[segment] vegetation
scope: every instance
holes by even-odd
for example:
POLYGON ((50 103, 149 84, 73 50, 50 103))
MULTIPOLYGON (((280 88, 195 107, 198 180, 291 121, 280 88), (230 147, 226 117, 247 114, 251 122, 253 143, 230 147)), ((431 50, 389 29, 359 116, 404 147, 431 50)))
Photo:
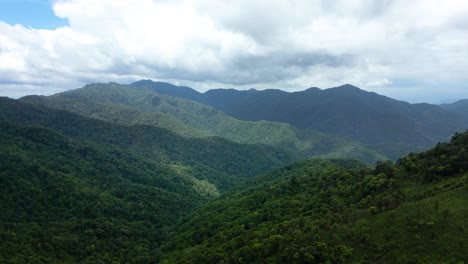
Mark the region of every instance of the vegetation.
POLYGON ((468 132, 454 136, 450 144, 441 144, 426 152, 410 155, 398 161, 395 165, 389 161, 377 164, 376 168, 351 168, 360 166, 352 163, 315 160, 298 163, 259 177, 254 187, 234 191, 198 209, 180 223, 172 239, 165 245, 162 263, 396 263, 462 263, 468 261, 466 220, 468 216, 467 162, 468 132))
POLYGON ((263 121, 256 122, 238 120, 208 106, 192 101, 156 93, 150 88, 121 85, 115 83, 87 85, 83 88, 46 97, 29 96, 21 99, 25 101, 38 103, 56 108, 63 109, 87 116, 125 125, 143 124, 166 128, 182 136, 192 138, 201 138, 209 136, 217 136, 240 143, 249 144, 262 144, 285 149, 296 154, 301 159, 314 157, 329 158, 344 158, 357 159, 369 164, 373 164, 377 161, 386 159, 386 157, 371 150, 354 141, 336 136, 326 135, 316 131, 295 128, 288 124, 263 121))

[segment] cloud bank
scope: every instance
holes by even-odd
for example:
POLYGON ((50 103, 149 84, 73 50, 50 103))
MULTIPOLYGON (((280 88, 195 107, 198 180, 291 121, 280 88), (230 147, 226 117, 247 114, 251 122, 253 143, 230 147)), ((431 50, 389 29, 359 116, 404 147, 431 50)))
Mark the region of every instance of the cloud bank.
POLYGON ((412 101, 418 101, 468 97, 468 74, 468 1, 460 0, 437 1, 433 0, 389 0, 377 1, 355 0, 299 0, 295 1, 263 0, 250 1, 244 0, 227 1, 205 0, 190 1, 178 0, 140 0, 136 1, 116 0, 60 0, 53 3, 53 11, 59 17, 68 19, 70 26, 51 30, 27 28, 20 25, 10 25, 0 21, 0 94, 15 97, 27 94, 50 94, 58 91, 79 87, 86 83, 113 81, 125 83, 144 78, 169 81, 192 86, 201 90, 216 87, 259 88, 276 88, 292 91, 314 86, 324 88, 350 83, 365 89, 412 101))

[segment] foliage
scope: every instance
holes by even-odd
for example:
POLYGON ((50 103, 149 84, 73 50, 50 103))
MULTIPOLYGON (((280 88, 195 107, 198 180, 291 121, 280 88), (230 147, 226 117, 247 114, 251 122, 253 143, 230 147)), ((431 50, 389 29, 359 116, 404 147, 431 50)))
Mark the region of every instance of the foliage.
POLYGON ((434 148, 418 154, 411 154, 399 160, 398 164, 404 171, 406 173, 412 176, 413 178, 422 182, 433 182, 444 178, 448 175, 457 175, 468 172, 468 138, 465 133, 460 134, 456 133, 453 137, 450 143, 438 143, 434 148))

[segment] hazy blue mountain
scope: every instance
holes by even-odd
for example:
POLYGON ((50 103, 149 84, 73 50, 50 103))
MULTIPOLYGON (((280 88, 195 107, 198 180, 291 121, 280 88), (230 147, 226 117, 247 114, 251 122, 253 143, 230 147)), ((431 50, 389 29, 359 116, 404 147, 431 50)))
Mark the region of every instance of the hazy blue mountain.
POLYGON ((467 119, 468 117, 468 99, 461 99, 463 100, 459 100, 453 103, 447 104, 442 104, 440 105, 442 108, 447 110, 451 112, 457 113, 466 117, 467 119))
MULTIPOLYGON (((111 83, 107 84, 91 84, 82 88, 46 97, 42 96, 27 96, 20 100, 38 103, 51 107, 68 110, 86 116, 126 125, 137 124, 151 125, 166 128, 183 136, 190 138, 194 137, 201 138, 209 136, 219 136, 239 143, 262 144, 282 148, 297 154, 299 158, 310 158, 314 157, 331 158, 347 158, 360 160, 369 164, 374 164, 379 160, 386 160, 385 156, 363 146, 355 141, 336 136, 331 136, 315 131, 297 128, 285 123, 262 121, 257 122, 240 120, 227 115, 211 107, 193 101, 157 93, 152 88, 136 87, 111 83)), ((181 88, 179 95, 184 94, 190 94, 190 88, 181 88)))
POLYGON ((317 88, 311 88, 304 91, 290 93, 278 90, 268 90, 260 91, 252 89, 247 91, 240 91, 232 89, 218 89, 210 90, 204 93, 199 93, 186 87, 181 88, 186 92, 179 92, 179 87, 164 83, 145 81, 140 81, 131 85, 138 87, 149 87, 157 92, 174 96, 178 96, 212 106, 234 117, 245 120, 264 120, 288 123, 299 128, 312 129, 327 133, 349 137, 369 145, 390 143, 397 144, 419 146, 429 146, 439 141, 447 140, 453 133, 465 130, 468 126, 468 119, 432 104, 411 104, 393 99, 370 92, 365 91, 348 84, 339 87, 322 90, 317 88))

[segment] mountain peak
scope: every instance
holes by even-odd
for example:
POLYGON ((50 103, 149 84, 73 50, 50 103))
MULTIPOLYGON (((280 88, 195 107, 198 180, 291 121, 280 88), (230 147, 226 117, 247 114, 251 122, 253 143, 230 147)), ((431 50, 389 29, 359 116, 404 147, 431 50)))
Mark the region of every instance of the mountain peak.
POLYGON ((298 91, 299 93, 302 92, 319 92, 323 90, 317 87, 310 87, 305 90, 303 91, 298 91))
POLYGON ((353 85, 346 83, 348 84, 346 84, 336 87, 330 88, 333 89, 343 89, 358 90, 362 91, 362 89, 360 89, 360 88, 353 85))
POLYGON ((154 82, 150 79, 144 79, 131 83, 131 85, 141 85, 149 83, 153 83, 154 82))

